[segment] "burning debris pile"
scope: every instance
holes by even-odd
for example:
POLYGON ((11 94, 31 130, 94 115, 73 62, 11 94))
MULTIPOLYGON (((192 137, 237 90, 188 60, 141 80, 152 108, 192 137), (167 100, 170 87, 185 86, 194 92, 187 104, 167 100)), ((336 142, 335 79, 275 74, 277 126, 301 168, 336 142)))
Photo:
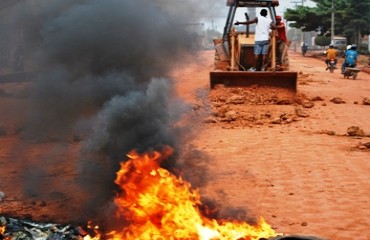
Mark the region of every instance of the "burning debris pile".
POLYGON ((50 223, 38 223, 28 220, 22 220, 4 216, 0 216, 0 239, 9 240, 21 239, 24 240, 61 240, 65 239, 72 240, 74 239, 77 240, 81 239, 88 240, 100 239, 99 229, 92 228, 88 226, 85 228, 78 226, 74 226, 71 224, 66 225, 62 225, 50 223))
POLYGON ((198 190, 193 190, 188 182, 184 181, 181 177, 177 177, 166 170, 160 167, 161 162, 169 157, 173 151, 169 146, 161 152, 153 152, 141 155, 135 152, 129 154, 130 160, 122 163, 115 182, 121 188, 121 193, 117 195, 114 201, 117 208, 117 215, 120 216, 128 222, 120 231, 114 231, 108 234, 108 239, 204 239, 243 239, 256 240, 262 238, 269 238, 277 235, 273 229, 262 218, 257 225, 250 225, 245 222, 241 222, 230 220, 212 219, 206 216, 209 209, 201 211, 202 204, 198 190))
POLYGON ((210 217, 212 211, 202 204, 198 190, 192 189, 190 183, 160 167, 161 163, 172 155, 174 149, 167 147, 161 152, 154 151, 144 154, 140 154, 134 151, 129 154, 129 160, 121 163, 121 168, 117 173, 116 183, 120 188, 114 200, 116 208, 114 216, 119 222, 113 231, 100 235, 98 227, 88 227, 92 234, 80 227, 75 227, 71 225, 41 224, 4 217, 0 217, 0 239, 17 239, 53 240, 64 239, 123 239, 128 240, 143 239, 197 239, 201 240, 212 239, 239 239, 254 240, 271 238, 278 234, 262 218, 257 224, 251 225, 245 222, 233 220, 214 219, 210 217))
POLYGON ((233 220, 215 219, 210 218, 210 209, 202 205, 198 190, 192 189, 189 183, 160 167, 161 162, 168 158, 173 152, 173 148, 167 147, 161 152, 155 151, 143 154, 133 151, 128 155, 129 160, 121 163, 121 168, 117 173, 116 183, 120 189, 114 200, 116 207, 115 217, 121 220, 121 226, 112 231, 103 234, 98 226, 91 226, 91 224, 84 228, 79 226, 54 224, 50 223, 39 223, 0 216, 0 239, 11 240, 15 239, 34 240, 100 240, 104 239, 121 240, 153 239, 194 240, 302 240, 321 240, 315 237, 285 236, 279 235, 261 218, 258 224, 252 225, 245 222, 233 220))

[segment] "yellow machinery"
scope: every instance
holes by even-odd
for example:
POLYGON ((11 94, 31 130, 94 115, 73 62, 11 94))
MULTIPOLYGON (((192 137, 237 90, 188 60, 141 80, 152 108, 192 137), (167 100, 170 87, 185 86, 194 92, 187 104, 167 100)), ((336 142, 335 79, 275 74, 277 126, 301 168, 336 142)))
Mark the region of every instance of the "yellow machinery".
POLYGON ((214 40, 215 46, 215 69, 210 74, 211 89, 219 83, 227 87, 240 87, 257 86, 278 87, 288 89, 296 92, 297 88, 297 72, 290 72, 288 56, 287 52, 288 45, 282 51, 282 63, 279 65, 276 64, 276 31, 272 31, 270 35, 270 43, 268 57, 268 63, 264 66, 260 66, 264 71, 247 71, 256 64, 254 64, 255 59, 254 54, 254 33, 249 32, 248 24, 245 31, 238 31, 233 27, 237 8, 245 9, 245 17, 249 21, 248 11, 252 8, 265 8, 269 12, 268 16, 275 22, 276 14, 275 7, 279 6, 279 1, 275 0, 248 0, 227 0, 227 5, 229 10, 224 29, 223 38, 214 40))

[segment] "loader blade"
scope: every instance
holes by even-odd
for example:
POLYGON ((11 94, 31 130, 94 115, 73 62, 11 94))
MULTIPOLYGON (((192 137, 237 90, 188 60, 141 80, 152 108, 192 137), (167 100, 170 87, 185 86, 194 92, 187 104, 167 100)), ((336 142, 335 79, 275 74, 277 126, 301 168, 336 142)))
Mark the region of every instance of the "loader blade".
POLYGON ((269 71, 254 72, 236 71, 211 71, 210 74, 210 81, 211 89, 215 87, 216 85, 221 84, 227 87, 246 87, 255 86, 274 87, 287 89, 296 92, 297 90, 297 72, 293 72, 279 71, 275 72, 269 71))

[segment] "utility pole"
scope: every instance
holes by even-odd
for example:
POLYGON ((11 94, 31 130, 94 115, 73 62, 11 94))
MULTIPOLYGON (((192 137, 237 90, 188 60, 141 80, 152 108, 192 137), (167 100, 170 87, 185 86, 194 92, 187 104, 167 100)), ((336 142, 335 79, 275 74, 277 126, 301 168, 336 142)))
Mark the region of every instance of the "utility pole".
POLYGON ((334 35, 334 0, 332 0, 331 11, 331 42, 333 41, 334 35))

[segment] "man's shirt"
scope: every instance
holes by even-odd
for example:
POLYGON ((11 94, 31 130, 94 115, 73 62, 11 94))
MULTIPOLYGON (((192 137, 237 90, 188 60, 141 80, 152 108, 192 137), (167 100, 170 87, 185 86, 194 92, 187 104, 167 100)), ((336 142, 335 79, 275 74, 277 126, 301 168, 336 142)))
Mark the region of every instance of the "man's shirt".
POLYGON ((349 49, 351 50, 347 50, 346 53, 346 64, 355 65, 356 63, 356 62, 358 55, 357 51, 353 50, 349 49))
POLYGON ((336 57, 337 53, 335 49, 331 48, 329 48, 326 52, 327 59, 336 59, 336 57))

